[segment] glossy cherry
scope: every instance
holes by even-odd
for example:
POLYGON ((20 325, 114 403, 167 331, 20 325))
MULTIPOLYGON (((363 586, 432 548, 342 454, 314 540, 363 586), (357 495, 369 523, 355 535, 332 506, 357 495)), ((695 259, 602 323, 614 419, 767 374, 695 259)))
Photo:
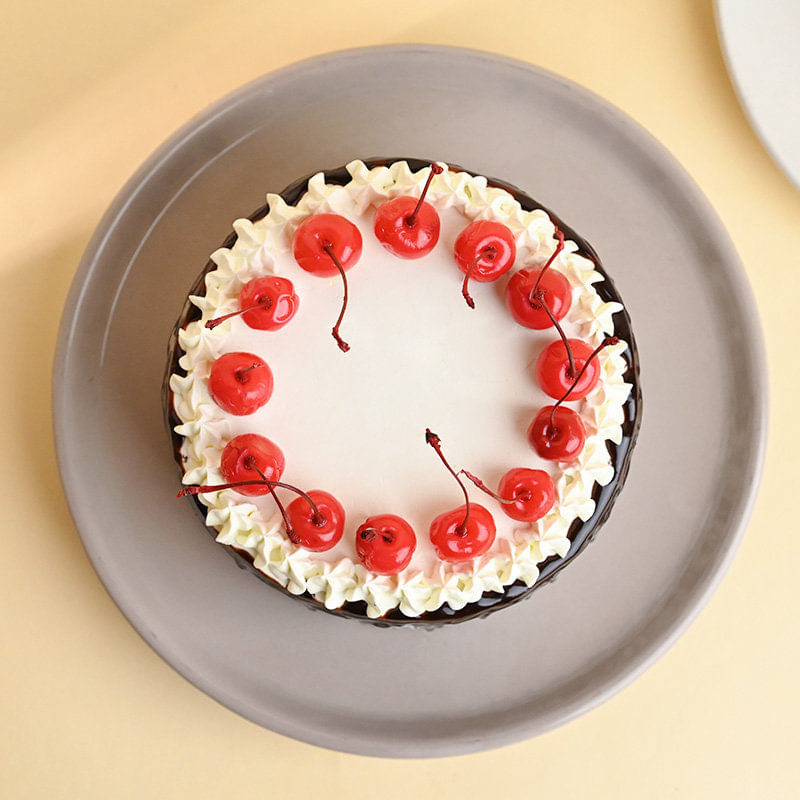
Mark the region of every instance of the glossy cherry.
POLYGON ((582 399, 596 387, 600 374, 600 364, 594 359, 590 360, 593 350, 587 343, 578 339, 568 339, 569 347, 561 340, 553 342, 542 351, 537 360, 535 370, 537 379, 542 389, 551 397, 558 399, 571 387, 569 400, 582 399), (571 351, 574 364, 574 368, 570 366, 569 352, 571 351), (575 379, 580 372, 584 373, 576 383, 575 379), (582 368, 588 364, 586 371, 582 368))
POLYGON ((513 265, 516 258, 516 246, 512 232, 508 227, 498 222, 487 220, 478 220, 467 226, 459 235, 455 242, 454 253, 458 267, 465 275, 462 287, 462 294, 469 307, 474 308, 474 301, 469 293, 469 280, 473 279, 479 282, 491 282, 505 274, 513 265))
POLYGON ((229 413, 240 416, 251 414, 268 402, 273 392, 273 375, 268 365, 256 355, 244 352, 233 352, 224 354, 215 360, 211 368, 208 383, 209 394, 218 406, 229 413))
POLYGON ((501 478, 497 493, 493 492, 478 478, 466 470, 461 470, 476 486, 500 502, 505 515, 518 521, 531 522, 538 520, 551 509, 555 501, 555 488, 551 476, 543 470, 523 468, 515 468, 510 470, 501 478))
POLYGON ((508 471, 501 480, 498 487, 498 494, 507 501, 514 501, 503 505, 504 512, 513 519, 526 522, 533 522, 544 516, 553 506, 555 502, 555 487, 551 477, 545 470, 522 468, 515 468, 508 471))
POLYGON ((516 322, 525 327, 533 329, 545 329, 553 325, 552 320, 542 306, 542 302, 546 303, 553 316, 558 320, 562 319, 570 309, 572 300, 572 290, 568 279, 559 271, 552 269, 525 268, 518 271, 510 278, 505 290, 505 303, 516 322), (544 300, 535 298, 533 293, 538 280, 537 291, 543 292, 544 300))
POLYGON ((253 494, 245 489, 255 488, 271 494, 283 519, 287 538, 299 547, 315 551, 322 551, 330 549, 341 539, 344 525, 344 510, 337 500, 327 492, 314 490, 307 493, 297 487, 281 481, 268 479, 266 472, 260 469, 252 456, 247 456, 245 466, 257 474, 258 478, 213 485, 193 485, 184 487, 176 497, 234 489, 244 494, 253 494), (301 496, 286 509, 276 493, 275 489, 287 489, 301 496))
POLYGON ((397 574, 407 567, 410 562, 416 547, 416 537, 412 526, 402 518, 395 515, 385 514, 370 517, 357 529, 355 537, 356 552, 363 565, 372 572, 383 575, 397 574))
POLYGON ((286 510, 287 516, 294 536, 290 537, 293 543, 310 551, 319 552, 329 550, 338 543, 343 534, 345 519, 344 509, 337 499, 327 492, 319 490, 312 490, 290 502, 286 510))
POLYGON ((571 305, 571 287, 565 275, 550 268, 558 255, 563 251, 565 244, 564 234, 556 226, 554 235, 557 240, 557 245, 549 258, 541 269, 529 268, 521 270, 514 275, 506 286, 505 297, 506 304, 514 319, 523 326, 534 329, 544 329, 554 324, 565 316, 571 305), (548 306, 550 314, 543 306, 548 306))
POLYGON ((441 165, 433 163, 419 199, 408 196, 397 197, 382 204, 375 214, 374 231, 377 238, 386 249, 397 256, 408 259, 420 258, 430 252, 438 241, 440 233, 440 218, 435 208, 424 200, 434 176, 443 172, 441 165))
POLYGON ((472 502, 469 507, 469 519, 462 533, 462 526, 467 507, 463 505, 441 514, 434 519, 430 527, 430 539, 440 559, 449 562, 463 562, 484 554, 491 548, 496 536, 496 525, 490 512, 482 505, 472 502))
POLYGON ((574 460, 580 454, 585 442, 585 427, 579 415, 573 410, 564 406, 546 406, 540 410, 528 429, 527 438, 540 457, 549 460, 566 462, 574 460))
POLYGON ((341 215, 329 213, 323 213, 309 217, 300 224, 295 232, 293 240, 293 255, 299 266, 306 271, 319 277, 331 277, 339 274, 343 284, 343 299, 341 311, 331 332, 342 352, 349 350, 349 345, 339 336, 339 329, 347 307, 348 299, 348 286, 345 272, 358 262, 362 249, 362 238, 359 229, 351 222, 341 215))
POLYGON ((220 470, 226 482, 255 482, 251 485, 238 487, 237 492, 249 496, 258 496, 272 493, 272 487, 262 483, 258 485, 254 483, 265 480, 279 481, 285 467, 285 458, 279 447, 270 440, 260 435, 250 433, 237 436, 230 440, 223 450, 221 457, 220 470))
MULTIPOLYGON (((573 460, 582 450, 585 440, 585 429, 582 421, 577 413, 562 406, 565 401, 575 399, 575 389, 580 386, 591 368, 595 366, 598 354, 606 347, 617 344, 620 340, 615 336, 610 336, 605 338, 588 356, 564 392, 553 406, 548 406, 541 410, 528 429, 529 441, 543 458, 565 461, 573 460)), ((572 359, 571 347, 567 346, 568 357, 572 359)), ((564 345, 570 341, 565 339, 564 345)), ((562 336, 564 332, 558 329, 562 336)))
POLYGON ((206 328, 212 329, 230 318, 241 315, 244 322, 250 327, 255 329, 273 331, 280 329, 294 317, 299 306, 299 299, 290 280, 276 276, 267 276, 249 280, 243 287, 239 295, 239 310, 213 319, 206 322, 206 328))
POLYGON ((435 451, 446 468, 456 480, 465 498, 465 504, 437 516, 431 524, 429 534, 430 539, 437 553, 442 560, 453 562, 465 561, 483 554, 491 547, 495 539, 496 527, 492 515, 485 507, 471 502, 465 486, 458 474, 449 464, 442 451, 440 437, 427 428, 425 436, 426 441, 435 451))
POLYGON ((287 324, 296 315, 299 305, 299 298, 290 279, 278 276, 267 276, 249 280, 243 287, 238 298, 241 309, 250 309, 242 312, 242 320, 253 329, 275 331, 287 324))

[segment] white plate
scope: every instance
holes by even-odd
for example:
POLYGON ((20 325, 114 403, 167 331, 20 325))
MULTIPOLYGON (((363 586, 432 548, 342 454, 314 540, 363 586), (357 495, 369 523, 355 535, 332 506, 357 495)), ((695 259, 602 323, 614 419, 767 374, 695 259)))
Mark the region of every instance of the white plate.
POLYGON ((716 0, 715 5, 718 29, 729 71, 742 104, 756 132, 779 167, 800 189, 800 1, 789 0, 716 0))
POLYGON ((766 386, 762 341, 752 298, 731 242, 699 190, 660 145, 622 114, 576 85, 518 61, 460 49, 408 46, 351 51, 310 60, 255 81, 191 121, 150 158, 112 203, 85 255, 65 307, 54 374, 55 427, 60 468, 72 512, 96 570, 127 618, 164 658, 197 686, 244 716, 279 732, 327 747, 374 755, 433 756, 480 750, 532 736, 586 711, 639 674, 677 637, 711 593, 729 563, 754 499, 763 454, 766 386), (440 159, 515 183, 572 225, 596 247, 631 313, 641 359, 644 419, 627 484, 599 538, 558 579, 521 603, 482 620, 431 630, 386 629, 313 611, 240 570, 204 528, 191 504, 174 500, 179 481, 161 414, 160 391, 168 338, 189 286, 237 217, 246 215, 298 176, 363 157, 397 154, 440 159))

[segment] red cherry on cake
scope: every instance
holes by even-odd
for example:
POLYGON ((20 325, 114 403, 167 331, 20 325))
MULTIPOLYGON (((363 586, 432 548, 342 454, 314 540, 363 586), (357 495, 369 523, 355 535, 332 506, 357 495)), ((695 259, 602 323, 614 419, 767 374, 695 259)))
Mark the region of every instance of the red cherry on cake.
POLYGON ((382 204, 375 214, 374 231, 377 238, 388 251, 399 257, 410 259, 420 258, 430 252, 438 242, 440 231, 440 219, 435 207, 424 201, 434 175, 444 172, 440 165, 433 163, 419 199, 407 196, 398 197, 382 204))
POLYGON ((268 365, 258 356, 244 352, 234 352, 225 354, 216 359, 211 368, 208 383, 209 394, 218 406, 229 413, 240 416, 251 414, 268 402, 273 392, 273 375, 268 365))
POLYGON ((440 437, 427 428, 424 439, 435 451, 446 468, 457 481, 466 501, 464 505, 439 515, 431 523, 429 537, 437 553, 442 560, 453 562, 465 561, 483 554, 491 547, 495 539, 496 527, 492 515, 485 507, 471 502, 465 486, 459 475, 449 464, 442 451, 440 437))
POLYGON ((362 247, 362 240, 359 228, 340 214, 322 213, 308 217, 298 226, 293 239, 293 255, 299 266, 306 271, 319 277, 333 277, 340 273, 340 268, 346 270, 355 265, 360 258, 362 247))
POLYGON ((255 483, 264 480, 279 481, 285 467, 284 455, 278 446, 270 440, 260 435, 250 433, 237 436, 230 440, 223 450, 221 457, 220 470, 227 483, 251 481, 254 485, 237 487, 239 493, 249 496, 258 496, 271 493, 272 487, 255 483))
POLYGON ((540 457, 555 461, 572 461, 580 454, 585 442, 585 427, 579 415, 573 410, 567 407, 546 406, 540 410, 528 429, 527 435, 529 441, 540 457))
POLYGON ((543 470, 523 468, 515 468, 508 471, 500 481, 497 493, 493 492, 478 478, 466 470, 460 471, 480 489, 501 502, 504 513, 511 518, 519 521, 530 522, 538 520, 551 509, 555 501, 555 489, 551 476, 543 470))
POLYGON ((356 550, 359 558, 365 567, 372 572, 383 575, 397 574, 407 567, 410 562, 416 547, 416 537, 410 524, 399 516, 386 514, 370 517, 357 529, 355 538, 356 550))
MULTIPOLYGON (((583 448, 585 440, 585 428, 579 415, 571 409, 561 406, 564 401, 575 399, 575 388, 580 386, 591 368, 595 366, 598 354, 606 347, 617 344, 620 340, 615 336, 608 336, 585 359, 581 368, 571 380, 567 388, 554 405, 543 408, 537 415, 528 430, 528 439, 541 457, 552 460, 567 461, 574 460, 583 448)), ((568 360, 572 358, 572 347, 570 343, 577 340, 567 340, 564 336, 563 344, 567 353, 568 360)), ((556 321, 556 326, 563 337, 563 332, 556 321)))
POLYGON ((466 561, 484 554, 490 549, 495 540, 496 528, 492 514, 483 506, 474 502, 469 504, 469 517, 464 525, 467 504, 441 514, 434 519, 430 527, 430 539, 440 559, 450 562, 459 562, 466 561))
POLYGON ((249 280, 243 287, 239 296, 239 304, 243 310, 242 319, 250 328, 273 331, 283 328, 295 315, 299 306, 299 298, 290 279, 277 276, 266 276, 249 280))
POLYGON ((338 500, 329 493, 319 490, 312 490, 290 503, 286 510, 290 527, 294 535, 291 539, 297 545, 309 551, 320 552, 328 550, 337 544, 341 538, 344 530, 345 512, 338 500), (309 501, 313 501, 313 506, 309 501))
POLYGON ((516 246, 513 235, 508 227, 500 223, 488 220, 478 220, 467 226, 459 235, 455 242, 454 253, 458 267, 465 275, 462 287, 462 295, 469 306, 474 309, 474 301, 469 293, 468 285, 471 278, 479 282, 491 282, 505 274, 513 265, 516 258, 516 246))
POLYGON ((534 293, 534 298, 540 302, 541 308, 550 319, 560 337, 560 341, 553 342, 540 354, 536 364, 536 376, 543 390, 552 397, 560 399, 558 405, 568 397, 576 400, 585 397, 596 385, 599 379, 600 370, 595 358, 603 348, 619 340, 614 337, 608 337, 593 352, 588 344, 578 339, 568 339, 563 329, 545 301, 545 293, 540 289, 534 293))
POLYGON ((503 509, 507 516, 519 521, 532 522, 541 518, 553 507, 555 500, 555 487, 551 476, 543 470, 523 468, 516 468, 508 471, 501 480, 498 487, 498 493, 505 501, 514 501, 503 504, 503 509))
POLYGON ((556 399, 560 398, 571 387, 569 399, 574 400, 582 399, 594 389, 600 377, 600 367, 597 361, 591 358, 593 352, 591 347, 580 339, 568 339, 569 349, 562 340, 553 342, 544 349, 537 359, 535 370, 538 381, 541 387, 547 394, 556 399), (574 367, 570 365, 569 350, 572 354, 574 367), (579 380, 575 380, 579 373, 582 373, 579 380))
POLYGON ((301 223, 294 234, 293 243, 293 254, 296 261, 303 270, 320 277, 331 277, 339 274, 343 284, 343 302, 339 316, 332 330, 332 335, 343 352, 349 351, 349 345, 339 336, 339 328, 345 313, 348 301, 348 287, 345 272, 359 261, 362 249, 362 239, 359 229, 351 222, 341 215, 329 213, 323 213, 309 217, 301 223))
POLYGON ((553 325, 552 320, 542 306, 542 302, 546 303, 551 313, 557 320, 561 320, 569 311, 572 300, 572 289, 568 280, 560 271, 549 269, 524 268, 518 271, 510 278, 505 290, 505 303, 516 322, 525 327, 533 329, 545 329, 553 325), (532 296, 538 281, 536 292, 541 291, 544 295, 543 301, 532 296))
POLYGON ((240 468, 234 463, 234 473, 237 479, 228 483, 215 485, 197 485, 185 486, 176 497, 234 489, 243 494, 271 494, 282 517, 287 537, 293 543, 308 550, 320 552, 332 548, 342 537, 345 517, 344 510, 336 498, 324 491, 314 490, 307 493, 295 486, 269 477, 274 474, 280 475, 282 464, 276 474, 274 463, 266 469, 261 468, 267 459, 257 457, 251 450, 244 456, 240 468), (285 509, 275 489, 290 490, 300 496, 285 509), (248 472, 255 472, 256 478, 249 477, 248 472))
POLYGON ((521 270, 513 276, 506 287, 505 296, 506 305, 516 321, 523 326, 534 329, 544 329, 553 325, 565 316, 571 306, 571 286, 563 274, 549 268, 565 247, 565 236, 557 226, 554 233, 557 243, 554 251, 541 269, 529 268, 521 270))
POLYGON ((239 310, 207 321, 205 327, 211 330, 228 319, 240 315, 248 326, 255 329, 274 331, 279 329, 289 322, 296 314, 299 304, 299 299, 290 280, 276 276, 266 276, 248 281, 239 293, 239 310))

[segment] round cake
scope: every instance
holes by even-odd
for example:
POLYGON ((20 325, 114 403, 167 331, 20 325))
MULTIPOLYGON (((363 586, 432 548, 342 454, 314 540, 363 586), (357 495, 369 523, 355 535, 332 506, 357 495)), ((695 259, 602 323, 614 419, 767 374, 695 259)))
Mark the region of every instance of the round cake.
POLYGON ((458 622, 495 611, 521 599, 569 563, 605 522, 627 474, 641 414, 637 356, 628 313, 593 248, 552 214, 514 186, 439 161, 374 159, 303 177, 234 226, 234 232, 212 256, 191 290, 170 341, 163 400, 183 484, 214 536, 246 567, 268 583, 316 607, 383 625, 458 622))

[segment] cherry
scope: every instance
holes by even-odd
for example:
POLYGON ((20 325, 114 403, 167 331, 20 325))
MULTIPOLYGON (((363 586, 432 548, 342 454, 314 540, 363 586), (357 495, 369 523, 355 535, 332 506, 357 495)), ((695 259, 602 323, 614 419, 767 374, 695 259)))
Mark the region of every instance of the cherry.
POLYGON ((343 302, 339 316, 332 330, 332 334, 342 352, 347 352, 351 347, 339 336, 339 329, 347 307, 348 299, 348 287, 345 272, 357 263, 360 257, 362 248, 362 239, 359 229, 351 222, 341 215, 329 213, 323 213, 309 217, 301 223, 294 234, 293 243, 293 255, 299 266, 306 271, 319 277, 331 277, 339 274, 343 284, 343 302))
POLYGON ((319 490, 312 490, 291 502, 286 510, 291 528, 295 535, 292 541, 305 549, 316 552, 326 551, 335 546, 341 538, 344 530, 345 512, 338 500, 329 493, 319 490))
POLYGON ((495 522, 490 512, 483 506, 470 502, 468 493, 462 481, 447 461, 442 451, 440 437, 427 428, 425 438, 427 444, 431 445, 446 468, 453 476, 458 483, 465 497, 465 504, 436 517, 431 524, 429 535, 434 548, 441 559, 450 562, 465 561, 483 554, 493 545, 496 532, 495 522))
POLYGON ((506 286, 505 295, 506 305, 516 322, 525 327, 533 329, 544 329, 553 325, 552 317, 560 321, 570 309, 572 300, 572 288, 567 278, 560 272, 545 265, 542 269, 528 268, 520 270, 514 274, 506 286), (544 309, 543 304, 546 304, 551 314, 544 309), (537 297, 541 291, 542 297, 537 297))
POLYGON ((518 270, 511 278, 505 288, 505 303, 516 322, 525 327, 540 330, 551 326, 552 322, 542 306, 541 301, 531 299, 532 287, 538 283, 538 289, 544 293, 544 301, 556 319, 561 320, 570 309, 572 300, 572 290, 568 279, 561 273, 555 270, 545 271, 532 268, 518 270))
POLYGON ((545 515, 552 507, 555 501, 555 487, 551 476, 541 469, 515 468, 510 470, 501 478, 497 493, 493 492, 478 478, 466 470, 460 471, 479 488, 502 503, 504 514, 518 521, 533 522, 545 515))
POLYGON ((522 468, 516 468, 508 471, 501 480, 498 487, 498 493, 506 500, 514 500, 511 504, 504 505, 503 509, 508 516, 519 521, 532 522, 541 518, 552 508, 555 502, 555 487, 551 477, 545 470, 522 468))
POLYGON ((438 242, 440 231, 440 219, 435 207, 424 201, 434 175, 442 173, 444 168, 433 162, 426 182, 418 200, 405 195, 383 203, 376 212, 374 226, 375 236, 388 251, 399 257, 410 259, 420 258, 430 252, 438 242))
POLYGON ((463 505, 441 514, 434 519, 430 527, 430 539, 440 559, 451 563, 462 562, 482 555, 488 551, 495 540, 496 528, 492 514, 483 506, 473 502, 469 506, 470 515, 465 533, 460 533, 467 506, 463 505))
POLYGON ((355 538, 356 550, 359 558, 366 568, 372 572, 383 575, 397 574, 407 567, 410 562, 416 547, 416 538, 413 528, 402 518, 395 515, 386 514, 369 517, 357 530, 355 538))
POLYGON ((465 275, 462 287, 462 295, 470 308, 475 308, 474 301, 469 293, 468 285, 471 278, 479 282, 491 282, 502 276, 513 266, 516 256, 516 246, 513 235, 508 227, 500 223, 488 220, 478 220, 467 226, 459 235, 455 242, 454 255, 459 268, 465 275))
POLYGON ((248 326, 255 329, 274 331, 279 329, 289 322, 296 314, 299 304, 299 299, 290 280, 276 276, 266 276, 248 281, 239 293, 239 310, 208 321, 204 327, 212 329, 228 319, 240 315, 248 326))
POLYGON ((250 433, 237 436, 230 440, 223 450, 221 457, 220 470, 226 482, 249 482, 251 486, 242 486, 237 489, 240 493, 249 496, 258 496, 271 493, 272 488, 261 483, 254 485, 261 480, 279 480, 285 467, 285 460, 282 452, 278 446, 265 437, 250 433))
POLYGON ((239 298, 243 321, 252 328, 263 330, 275 331, 287 324, 295 315, 299 306, 299 298, 290 279, 277 276, 266 276, 248 281, 241 290, 239 298))
POLYGON ((575 400, 582 399, 596 387, 600 374, 600 367, 596 360, 591 360, 592 348, 580 339, 568 339, 568 346, 561 340, 553 342, 542 351, 537 360, 535 369, 538 382, 543 390, 550 396, 557 399, 563 395, 566 390, 571 388, 570 399, 575 400), (571 353, 574 366, 570 365, 569 353, 571 353), (575 381, 579 372, 583 373, 579 381, 575 381))
POLYGON ((571 305, 571 287, 566 277, 561 272, 549 269, 559 254, 564 249, 565 235, 557 227, 554 234, 557 239, 557 245, 553 253, 541 269, 529 268, 518 271, 507 284, 505 292, 505 302, 514 319, 523 326, 534 329, 544 329, 553 324, 552 316, 558 321, 565 316, 571 305), (545 302, 553 314, 548 314, 542 306, 545 302), (543 298, 536 297, 541 291, 543 298))
MULTIPOLYGON (((580 387, 588 371, 595 366, 598 354, 606 347, 617 344, 620 340, 615 336, 608 336, 588 355, 579 371, 563 394, 554 405, 543 408, 534 420, 528 430, 528 438, 541 457, 553 460, 572 460, 579 454, 583 447, 585 439, 585 429, 582 421, 576 412, 560 405, 568 399, 581 399, 574 396, 576 387, 580 387)), ((572 361, 572 355, 568 342, 565 338, 564 343, 572 361)))
POLYGON ((329 493, 318 490, 313 490, 307 493, 296 487, 280 481, 268 479, 264 471, 255 463, 252 456, 247 456, 247 468, 255 471, 259 478, 251 480, 237 481, 214 485, 193 485, 184 487, 175 497, 180 497, 229 489, 235 489, 244 494, 253 494, 242 487, 256 487, 263 490, 260 494, 271 493, 282 516, 288 538, 296 545, 312 551, 324 551, 333 547, 341 538, 344 527, 344 511, 340 503, 329 493), (286 510, 275 492, 276 488, 291 490, 300 496, 286 510))
POLYGON ((528 429, 527 437, 539 456, 545 459, 557 461, 572 461, 580 454, 585 442, 585 427, 579 415, 572 409, 562 406, 546 406, 540 410, 528 429))
POLYGON ((208 388, 210 396, 219 407, 232 414, 241 416, 251 414, 268 402, 273 392, 273 375, 268 365, 259 357, 247 352, 232 352, 221 356, 213 362, 208 381, 208 388))

